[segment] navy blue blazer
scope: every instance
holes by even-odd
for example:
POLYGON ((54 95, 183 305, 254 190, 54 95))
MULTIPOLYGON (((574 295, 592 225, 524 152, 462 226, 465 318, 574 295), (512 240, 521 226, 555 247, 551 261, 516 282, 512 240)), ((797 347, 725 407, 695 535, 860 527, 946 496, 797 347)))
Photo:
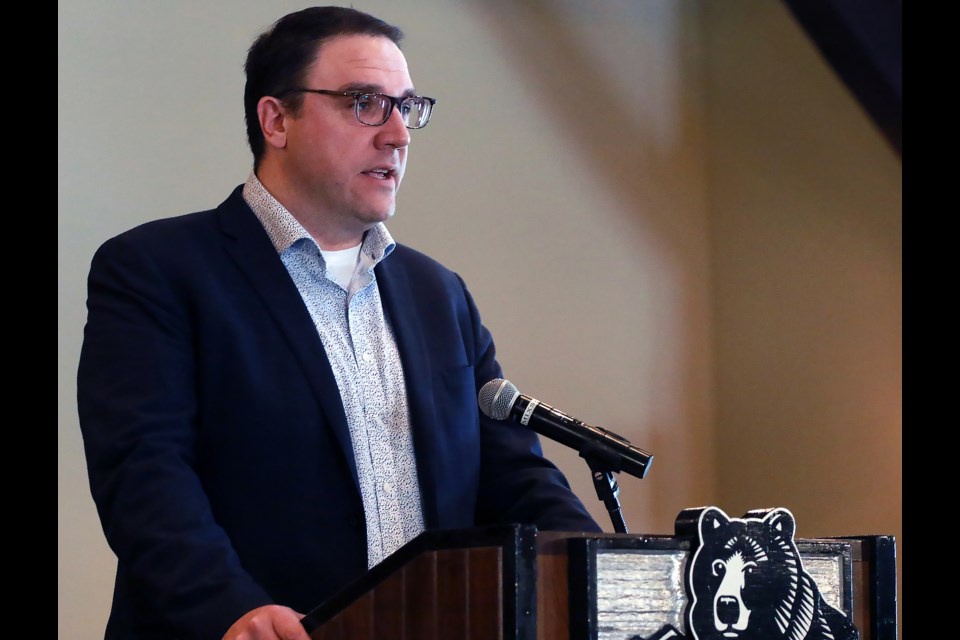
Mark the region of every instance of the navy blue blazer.
MULTIPOLYGON (((219 638, 238 617, 258 606, 277 602, 305 613, 367 570, 365 527, 356 469, 345 415, 330 364, 307 309, 261 225, 242 198, 239 186, 217 209, 148 223, 107 241, 94 255, 88 281, 88 316, 78 374, 78 406, 92 492, 108 542, 119 560, 108 637, 219 638)), ((533 523, 543 529, 599 531, 559 470, 544 458, 535 433, 485 418, 477 408, 477 392, 485 382, 502 376, 492 341, 461 278, 422 254, 400 244, 375 270, 385 311, 395 333, 406 379, 424 516, 427 528, 462 528, 491 523, 533 523)))

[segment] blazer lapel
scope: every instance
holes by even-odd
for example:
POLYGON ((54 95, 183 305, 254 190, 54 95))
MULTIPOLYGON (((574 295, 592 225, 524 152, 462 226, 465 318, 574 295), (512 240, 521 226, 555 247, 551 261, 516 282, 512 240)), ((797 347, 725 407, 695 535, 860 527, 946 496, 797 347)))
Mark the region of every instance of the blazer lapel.
POLYGON ((339 444, 359 495, 359 480, 347 422, 336 380, 317 331, 297 289, 258 219, 242 198, 242 187, 238 187, 217 210, 223 229, 228 239, 224 246, 252 286, 261 297, 280 330, 286 337, 317 397, 319 403, 339 444))
POLYGON ((440 481, 436 467, 431 463, 438 455, 432 434, 436 432, 436 416, 434 407, 432 370, 424 341, 423 329, 416 302, 417 298, 402 263, 402 257, 394 255, 382 261, 375 269, 381 299, 387 319, 393 330, 402 362, 413 434, 424 519, 428 529, 439 525, 437 490, 440 481))

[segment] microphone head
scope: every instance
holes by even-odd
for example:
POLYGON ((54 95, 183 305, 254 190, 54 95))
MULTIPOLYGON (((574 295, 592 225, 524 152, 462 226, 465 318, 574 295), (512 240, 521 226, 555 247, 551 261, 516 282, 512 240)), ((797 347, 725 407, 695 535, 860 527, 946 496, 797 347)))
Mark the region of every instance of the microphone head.
POLYGON ((478 403, 481 410, 487 417, 497 420, 507 420, 513 407, 520 394, 514 385, 505 379, 494 379, 485 384, 481 389, 478 395, 478 403))

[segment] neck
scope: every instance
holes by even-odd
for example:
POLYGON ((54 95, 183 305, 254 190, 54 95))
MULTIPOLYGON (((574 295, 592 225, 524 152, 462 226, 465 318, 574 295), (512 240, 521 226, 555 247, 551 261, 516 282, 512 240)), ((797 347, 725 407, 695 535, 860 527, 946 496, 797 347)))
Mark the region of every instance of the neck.
POLYGON ((321 207, 318 207, 312 199, 303 195, 301 190, 296 189, 284 172, 278 170, 271 163, 263 163, 256 171, 257 177, 266 190, 300 223, 323 250, 334 251, 355 247, 362 243, 363 236, 370 226, 353 225, 348 228, 336 222, 336 217, 331 215, 321 207))

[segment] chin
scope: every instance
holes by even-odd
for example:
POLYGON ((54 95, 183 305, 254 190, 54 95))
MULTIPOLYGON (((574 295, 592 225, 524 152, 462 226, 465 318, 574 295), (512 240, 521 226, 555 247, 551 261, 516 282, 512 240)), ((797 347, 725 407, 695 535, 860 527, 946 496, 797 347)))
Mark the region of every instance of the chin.
POLYGON ((396 209, 395 203, 390 203, 390 204, 381 208, 377 211, 373 212, 371 217, 380 222, 385 221, 393 217, 395 213, 396 209))
POLYGON ((394 209, 376 211, 369 211, 364 214, 357 216, 357 220, 361 222, 368 228, 376 224, 385 222, 392 218, 394 214, 394 209))

